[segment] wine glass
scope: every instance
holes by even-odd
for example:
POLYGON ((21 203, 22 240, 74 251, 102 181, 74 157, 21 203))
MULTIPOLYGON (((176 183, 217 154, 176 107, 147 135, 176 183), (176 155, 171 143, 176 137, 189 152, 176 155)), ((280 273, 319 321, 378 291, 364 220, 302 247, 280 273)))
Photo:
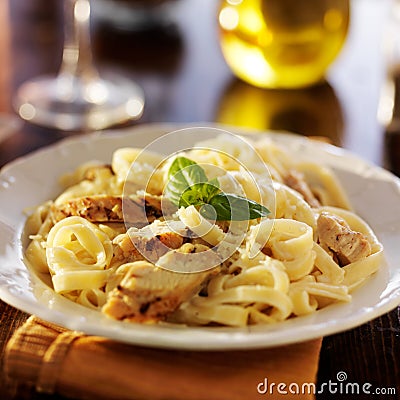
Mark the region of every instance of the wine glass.
POLYGON ((100 76, 93 63, 90 39, 90 0, 64 0, 64 46, 61 66, 57 76, 41 76, 23 83, 17 92, 14 101, 14 107, 22 118, 36 124, 63 130, 80 131, 102 129, 130 120, 139 118, 142 114, 144 105, 144 97, 142 89, 132 81, 116 73, 110 72, 100 76))

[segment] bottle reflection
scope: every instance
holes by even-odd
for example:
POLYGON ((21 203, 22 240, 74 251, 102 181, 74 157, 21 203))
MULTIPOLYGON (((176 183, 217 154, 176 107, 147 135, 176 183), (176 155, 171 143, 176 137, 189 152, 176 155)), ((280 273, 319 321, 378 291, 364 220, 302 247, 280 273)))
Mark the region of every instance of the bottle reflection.
POLYGON ((220 123, 264 130, 283 130, 297 133, 307 136, 319 136, 327 138, 332 144, 341 145, 343 130, 343 118, 341 106, 333 88, 327 82, 307 88, 292 90, 272 90, 257 88, 235 78, 227 87, 221 98, 215 121, 220 123))

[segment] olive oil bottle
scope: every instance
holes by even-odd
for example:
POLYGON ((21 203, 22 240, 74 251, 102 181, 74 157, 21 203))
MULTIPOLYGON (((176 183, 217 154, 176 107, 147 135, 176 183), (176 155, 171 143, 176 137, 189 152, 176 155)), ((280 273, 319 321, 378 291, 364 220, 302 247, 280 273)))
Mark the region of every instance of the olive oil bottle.
POLYGON ((220 39, 222 51, 227 63, 237 76, 247 82, 259 87, 270 88, 298 88, 311 85, 323 79, 326 71, 341 49, 346 39, 349 25, 350 11, 349 0, 222 0, 218 16, 221 35, 220 39))

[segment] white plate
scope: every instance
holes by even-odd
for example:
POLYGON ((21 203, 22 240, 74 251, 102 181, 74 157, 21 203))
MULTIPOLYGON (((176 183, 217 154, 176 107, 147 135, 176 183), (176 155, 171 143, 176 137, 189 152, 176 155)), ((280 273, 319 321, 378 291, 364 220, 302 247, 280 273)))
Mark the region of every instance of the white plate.
MULTIPOLYGON (((22 234, 25 218, 23 210, 56 196, 59 191, 58 180, 59 176, 87 160, 96 159, 110 162, 112 152, 119 147, 128 146, 143 147, 162 134, 183 127, 174 125, 144 125, 136 128, 117 132, 107 132, 68 139, 19 159, 5 167, 0 173, 0 298, 17 308, 68 328, 125 342, 156 347, 202 350, 240 349, 249 348, 268 347, 303 341, 353 328, 391 310, 400 303, 400 189, 399 180, 387 171, 369 164, 344 150, 298 136, 279 133, 271 134, 277 140, 303 157, 332 166, 341 180, 357 213, 367 220, 384 246, 386 260, 379 271, 353 294, 353 300, 348 304, 335 304, 306 317, 300 317, 270 326, 258 326, 246 328, 191 328, 167 325, 148 326, 114 321, 97 312, 76 304, 57 294, 23 263, 24 240, 22 234)), ((188 146, 193 142, 193 135, 187 135, 188 146)))

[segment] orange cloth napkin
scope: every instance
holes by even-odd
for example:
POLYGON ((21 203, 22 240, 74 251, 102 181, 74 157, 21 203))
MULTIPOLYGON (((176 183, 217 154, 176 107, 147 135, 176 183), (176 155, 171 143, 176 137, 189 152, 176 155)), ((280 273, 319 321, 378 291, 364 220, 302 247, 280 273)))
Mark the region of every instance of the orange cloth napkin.
POLYGON ((192 400, 245 400, 268 398, 297 399, 313 399, 314 395, 308 389, 316 380, 321 339, 277 348, 239 351, 183 351, 147 348, 120 343, 101 337, 89 336, 62 328, 31 316, 23 326, 18 329, 8 343, 4 358, 4 372, 10 380, 33 384, 37 391, 81 399, 192 400), (298 387, 300 393, 289 393, 296 392, 298 387))

